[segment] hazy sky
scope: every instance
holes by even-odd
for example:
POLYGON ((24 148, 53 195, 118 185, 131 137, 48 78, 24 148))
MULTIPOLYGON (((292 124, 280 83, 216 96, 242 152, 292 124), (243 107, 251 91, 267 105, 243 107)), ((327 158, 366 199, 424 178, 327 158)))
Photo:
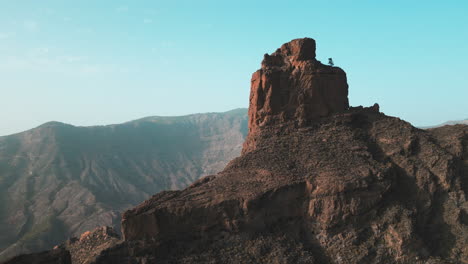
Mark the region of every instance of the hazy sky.
POLYGON ((201 112, 223 111, 241 107, 247 107, 251 74, 259 67, 264 53, 271 53, 282 44, 294 38, 311 37, 317 40, 317 57, 324 63, 330 57, 347 72, 350 89, 350 104, 370 106, 377 101, 386 114, 400 117, 416 125, 436 124, 448 120, 468 118, 468 1, 373 1, 324 1, 220 1, 181 1, 29 0, 0 0, 0 92, 1 96, 0 135, 10 134, 31 128, 52 120, 79 125, 89 125, 118 123, 151 115, 178 115, 201 112))

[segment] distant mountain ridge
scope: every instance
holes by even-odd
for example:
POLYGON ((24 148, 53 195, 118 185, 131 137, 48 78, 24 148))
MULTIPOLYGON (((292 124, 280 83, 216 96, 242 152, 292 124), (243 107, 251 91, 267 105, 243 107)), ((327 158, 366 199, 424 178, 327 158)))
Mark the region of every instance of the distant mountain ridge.
POLYGON ((223 169, 227 162, 239 155, 247 133, 247 109, 237 109, 222 113, 211 113, 172 117, 147 117, 121 124, 102 126, 80 127, 58 122, 49 122, 31 130, 7 136, 0 137, 0 235, 0 260, 14 255, 48 248, 70 237, 104 224, 114 226, 119 231, 120 219, 120 212, 146 199, 156 192, 183 188, 202 176, 215 173, 223 169))
POLYGON ((439 125, 437 127, 446 125, 450 125, 463 124, 468 125, 468 119, 464 119, 466 120, 461 120, 449 121, 439 125))
POLYGON ((424 129, 440 127, 447 125, 455 125, 459 124, 468 125, 468 118, 464 120, 456 120, 448 121, 438 125, 432 126, 420 127, 424 129))

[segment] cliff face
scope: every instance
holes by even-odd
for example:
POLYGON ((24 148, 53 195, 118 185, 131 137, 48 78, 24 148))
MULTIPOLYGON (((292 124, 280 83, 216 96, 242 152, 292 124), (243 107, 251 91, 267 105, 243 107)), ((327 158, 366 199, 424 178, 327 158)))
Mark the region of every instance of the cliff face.
POLYGON ((468 189, 468 126, 459 126, 422 131, 397 118, 386 116, 378 111, 378 104, 370 108, 348 108, 346 76, 341 69, 322 65, 315 60, 315 42, 308 38, 287 43, 270 56, 266 55, 261 69, 253 75, 249 114, 249 134, 241 157, 234 159, 221 173, 203 178, 182 191, 161 192, 123 215, 122 227, 125 243, 104 252, 96 263, 123 263, 153 261, 176 263, 210 262, 215 263, 439 263, 447 262, 468 263, 467 193, 468 189))
POLYGON ((252 75, 249 114, 249 136, 244 146, 244 152, 254 148, 258 130, 268 126, 281 124, 285 125, 292 122, 296 125, 304 126, 321 117, 327 116, 332 113, 341 112, 349 108, 348 97, 348 87, 345 72, 340 68, 323 65, 315 59, 315 51, 316 45, 314 40, 309 38, 293 40, 281 46, 277 51, 270 55, 265 54, 260 69, 252 75))
POLYGON ((76 127, 56 122, 46 124, 26 132, 0 138, 0 261, 18 254, 48 249, 72 236, 76 236, 97 226, 108 225, 120 230, 121 212, 126 210, 147 199, 153 194, 163 190, 184 188, 200 177, 218 172, 232 159, 240 154, 243 142, 247 133, 247 112, 244 108, 224 113, 199 114, 182 117, 150 117, 118 125, 89 127, 76 127))

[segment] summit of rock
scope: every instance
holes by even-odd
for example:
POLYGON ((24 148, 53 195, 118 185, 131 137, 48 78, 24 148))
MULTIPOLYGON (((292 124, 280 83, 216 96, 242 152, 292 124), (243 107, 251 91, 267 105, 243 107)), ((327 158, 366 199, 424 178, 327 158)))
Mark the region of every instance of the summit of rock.
POLYGON ((348 87, 346 73, 340 68, 325 65, 316 60, 316 41, 307 37, 302 39, 296 39, 284 44, 271 55, 265 54, 260 68, 252 75, 249 111, 249 138, 244 146, 244 152, 256 147, 252 139, 261 130, 272 125, 283 124, 291 124, 297 126, 307 125, 319 118, 328 116, 333 113, 341 112, 349 109, 348 94, 348 87))
POLYGON ((288 62, 287 61, 291 62, 298 61, 312 61, 316 60, 316 43, 314 39, 308 38, 302 38, 300 39, 295 39, 289 42, 284 44, 279 48, 271 55, 265 54, 262 63, 262 68, 265 68, 273 66, 281 66, 288 62))

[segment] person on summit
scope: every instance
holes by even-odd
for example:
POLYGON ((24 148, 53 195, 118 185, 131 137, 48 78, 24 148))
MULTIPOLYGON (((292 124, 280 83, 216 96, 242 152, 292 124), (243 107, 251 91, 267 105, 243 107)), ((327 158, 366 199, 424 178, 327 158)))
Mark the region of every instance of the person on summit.
POLYGON ((328 62, 329 66, 333 67, 334 65, 333 59, 332 58, 328 58, 328 62))

